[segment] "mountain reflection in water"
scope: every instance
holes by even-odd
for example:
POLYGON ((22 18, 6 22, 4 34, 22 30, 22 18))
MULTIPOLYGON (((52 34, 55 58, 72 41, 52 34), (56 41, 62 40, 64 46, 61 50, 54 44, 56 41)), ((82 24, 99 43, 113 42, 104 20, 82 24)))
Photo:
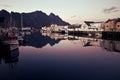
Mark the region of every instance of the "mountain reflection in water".
POLYGON ((32 46, 37 48, 41 48, 47 45, 48 44, 50 44, 52 46, 60 42, 62 40, 60 39, 55 40, 50 38, 51 37, 46 36, 42 36, 41 33, 38 32, 38 33, 33 34, 25 36, 26 43, 23 44, 23 46, 32 46))

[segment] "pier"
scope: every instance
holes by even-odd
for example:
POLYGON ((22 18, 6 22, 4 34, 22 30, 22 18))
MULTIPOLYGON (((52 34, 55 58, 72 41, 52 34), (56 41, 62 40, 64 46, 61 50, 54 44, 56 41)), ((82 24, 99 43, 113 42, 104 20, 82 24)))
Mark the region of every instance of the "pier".
POLYGON ((117 40, 120 40, 120 32, 107 31, 103 31, 102 34, 102 39, 117 40))
POLYGON ((68 33, 71 35, 79 35, 77 36, 81 35, 79 36, 84 35, 90 35, 88 34, 96 35, 98 33, 102 34, 102 31, 69 31, 68 33))

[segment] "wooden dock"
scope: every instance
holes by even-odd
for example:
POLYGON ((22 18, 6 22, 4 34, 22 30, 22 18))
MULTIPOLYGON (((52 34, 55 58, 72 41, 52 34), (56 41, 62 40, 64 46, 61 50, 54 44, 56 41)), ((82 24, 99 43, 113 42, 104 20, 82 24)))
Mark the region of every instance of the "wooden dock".
POLYGON ((78 35, 76 36, 86 35, 86 36, 90 34, 94 35, 94 36, 98 33, 102 34, 102 31, 69 31, 68 33, 71 35, 78 35))
MULTIPOLYGON (((68 31, 68 35, 72 35, 81 36, 89 36, 89 34, 90 34, 95 37, 97 33, 101 34, 103 36, 100 38, 104 39, 115 40, 120 40, 120 32, 118 31, 119 32, 113 31, 68 31)), ((58 32, 52 32, 54 33, 58 33, 58 32)), ((59 32, 59 34, 60 33, 62 32, 59 32)))
POLYGON ((117 40, 120 40, 120 32, 107 31, 103 31, 102 34, 102 39, 117 40))

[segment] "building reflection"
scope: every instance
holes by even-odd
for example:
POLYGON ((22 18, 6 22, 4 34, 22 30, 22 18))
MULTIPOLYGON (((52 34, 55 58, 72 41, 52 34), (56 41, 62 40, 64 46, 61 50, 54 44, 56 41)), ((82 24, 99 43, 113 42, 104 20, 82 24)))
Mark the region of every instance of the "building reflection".
POLYGON ((69 35, 57 33, 42 33, 43 36, 49 37, 56 40, 60 39, 63 40, 68 40, 72 42, 73 43, 77 43, 82 44, 83 47, 92 47, 93 46, 100 47, 108 51, 115 52, 120 52, 120 41, 106 40, 99 39, 97 38, 92 38, 87 36, 85 37, 84 35, 84 37, 72 35, 69 35))
POLYGON ((104 40, 103 43, 104 47, 107 51, 116 52, 120 52, 120 41, 107 40, 104 40))
POLYGON ((79 41, 81 43, 83 47, 92 46, 99 46, 100 48, 101 44, 101 39, 92 38, 88 37, 84 37, 72 35, 69 35, 57 33, 42 33, 43 36, 48 36, 53 39, 57 40, 58 39, 64 40, 75 41, 79 41))
POLYGON ((67 36, 69 35, 58 33, 44 32, 46 33, 42 33, 42 36, 47 36, 55 40, 61 39, 62 40, 67 39, 67 36))
POLYGON ((90 46, 94 46, 101 47, 102 46, 101 43, 102 43, 101 39, 89 38, 83 38, 82 37, 81 42, 84 48, 85 47, 90 46))
POLYGON ((18 63, 19 59, 19 48, 15 48, 17 49, 11 51, 8 47, 11 45, 7 46, 9 45, 2 45, 1 43, 0 48, 0 52, 1 50, 0 55, 0 64, 5 63, 6 64, 10 64, 8 65, 12 68, 14 68, 17 63, 18 63))

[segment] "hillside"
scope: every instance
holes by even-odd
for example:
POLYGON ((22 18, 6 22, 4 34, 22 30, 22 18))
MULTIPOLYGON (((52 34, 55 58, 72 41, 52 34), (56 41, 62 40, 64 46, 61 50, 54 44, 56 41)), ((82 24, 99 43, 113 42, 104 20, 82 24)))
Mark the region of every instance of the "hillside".
POLYGON ((45 13, 41 11, 36 11, 29 13, 25 13, 13 12, 9 13, 9 12, 5 10, 1 10, 0 13, 0 17, 4 17, 5 19, 5 25, 8 26, 13 25, 11 26, 21 27, 21 14, 23 18, 22 21, 23 19, 23 27, 28 27, 41 28, 43 26, 50 26, 51 24, 64 25, 69 25, 69 23, 62 20, 59 16, 54 14, 55 13, 50 13, 50 15, 48 15, 45 13), (11 17, 11 21, 10 23, 10 19, 11 17))

